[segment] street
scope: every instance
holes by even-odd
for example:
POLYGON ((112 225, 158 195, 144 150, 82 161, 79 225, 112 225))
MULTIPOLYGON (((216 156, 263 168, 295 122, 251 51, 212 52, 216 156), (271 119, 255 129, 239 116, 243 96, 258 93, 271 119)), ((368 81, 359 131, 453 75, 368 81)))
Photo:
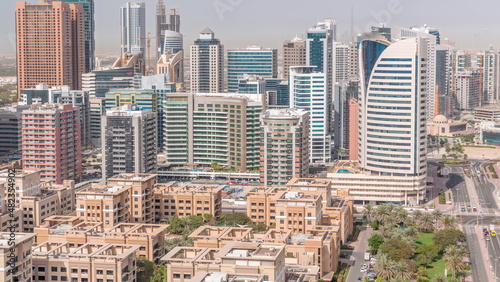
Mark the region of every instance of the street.
POLYGON ((350 245, 355 245, 355 249, 352 253, 349 261, 351 266, 349 273, 346 280, 348 282, 357 282, 359 277, 364 277, 367 273, 361 273, 360 271, 363 264, 368 262, 364 260, 364 255, 368 249, 368 240, 372 234, 372 228, 368 228, 365 226, 359 226, 361 231, 358 237, 358 241, 350 245))

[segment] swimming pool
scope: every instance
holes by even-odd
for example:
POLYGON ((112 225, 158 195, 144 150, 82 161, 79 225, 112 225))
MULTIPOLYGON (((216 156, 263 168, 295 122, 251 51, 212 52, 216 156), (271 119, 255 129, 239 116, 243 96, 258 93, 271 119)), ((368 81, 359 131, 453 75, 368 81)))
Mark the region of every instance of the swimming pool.
POLYGON ((339 169, 338 168, 337 173, 352 173, 350 170, 346 169, 339 169))

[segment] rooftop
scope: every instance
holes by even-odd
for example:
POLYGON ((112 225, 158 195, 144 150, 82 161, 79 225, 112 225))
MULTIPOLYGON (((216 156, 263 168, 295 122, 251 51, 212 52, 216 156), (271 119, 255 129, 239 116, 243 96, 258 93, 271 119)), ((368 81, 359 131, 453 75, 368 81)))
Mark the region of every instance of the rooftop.
POLYGON ((295 185, 306 186, 328 186, 331 182, 332 180, 328 178, 292 178, 287 184, 287 186, 295 185))
POLYGON ((102 185, 91 184, 93 185, 75 193, 78 194, 76 195, 83 194, 95 193, 100 194, 112 194, 123 191, 130 187, 131 186, 126 186, 116 185, 112 186, 102 185))
POLYGON ((283 194, 280 198, 280 199, 293 200, 314 200, 318 198, 319 197, 318 195, 310 194, 306 194, 299 192, 294 191, 284 192, 283 194))

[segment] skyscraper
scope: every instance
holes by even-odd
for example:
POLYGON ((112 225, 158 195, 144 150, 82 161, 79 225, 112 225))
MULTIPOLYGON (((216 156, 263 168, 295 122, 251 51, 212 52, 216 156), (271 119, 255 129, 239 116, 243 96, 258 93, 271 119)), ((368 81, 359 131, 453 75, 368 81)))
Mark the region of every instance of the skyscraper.
POLYGON ((291 66, 302 66, 306 65, 306 42, 300 38, 296 37, 290 41, 285 41, 283 44, 283 77, 288 80, 289 74, 289 70, 291 66))
POLYGON ((85 73, 89 72, 95 69, 95 31, 94 8, 94 0, 60 0, 69 4, 82 4, 84 12, 85 37, 85 73))
POLYGON ((278 54, 277 49, 269 49, 258 46, 251 46, 244 49, 232 50, 228 50, 228 92, 233 93, 238 92, 238 80, 242 78, 245 75, 254 75, 262 77, 277 78, 278 74, 278 67, 277 60, 278 54))
POLYGON ((262 185, 277 186, 286 186, 287 182, 293 178, 298 178, 307 177, 309 172, 309 113, 303 110, 287 109, 281 110, 268 110, 261 115, 261 133, 262 139, 260 149, 261 153, 260 160, 260 177, 262 185))
POLYGON ((331 112, 331 106, 332 102, 331 98, 327 93, 327 76, 323 73, 314 71, 315 66, 299 66, 290 68, 290 108, 306 110, 310 113, 310 163, 321 162, 323 163, 331 161, 331 136, 330 132, 331 112))
POLYGON ((338 42, 334 42, 333 51, 334 52, 333 57, 333 82, 334 86, 343 80, 346 80, 349 76, 349 46, 345 44, 338 42))
POLYGON ((65 105, 55 104, 46 104, 42 105, 33 105, 31 109, 23 111, 22 141, 23 163, 23 170, 40 170, 41 174, 42 180, 49 181, 59 184, 64 180, 72 180, 79 181, 82 174, 82 160, 81 127, 79 109, 70 104, 65 105), (40 143, 42 139, 44 143, 40 143))
POLYGON ((315 25, 307 30, 306 51, 306 65, 315 67, 313 71, 325 73, 327 81, 327 94, 331 100, 333 83, 333 42, 335 42, 336 21, 327 19, 323 22, 319 22, 315 25))
MULTIPOLYGON (((408 38, 391 44, 387 42, 372 40, 364 40, 361 44, 361 56, 360 60, 361 80, 360 111, 359 152, 360 166, 373 173, 383 175, 412 177, 425 180, 427 168, 426 159, 426 124, 422 117, 426 112, 425 103, 426 79, 425 75, 427 66, 427 41, 422 38, 408 38)), ((425 181, 422 186, 416 187, 414 191, 408 192, 407 196, 418 198, 425 194, 425 181)))
POLYGON ((109 178, 122 173, 152 173, 156 171, 156 143, 157 139, 156 130, 156 114, 149 110, 133 110, 132 106, 128 105, 121 108, 108 110, 102 118, 102 130, 101 134, 102 138, 102 162, 103 160, 102 173, 103 179, 109 178))
POLYGON ((129 53, 133 54, 144 53, 146 50, 146 12, 145 14, 146 4, 143 2, 127 2, 124 7, 120 7, 121 43, 121 53, 129 53))
POLYGON ((94 95, 97 97, 104 97, 107 92, 112 89, 139 88, 141 83, 141 79, 142 75, 139 73, 135 73, 133 67, 123 67, 119 68, 114 68, 98 70, 93 71, 82 75, 82 90, 87 91, 90 95, 94 95))
POLYGON ((163 42, 162 37, 164 37, 164 31, 166 30, 167 22, 166 9, 165 5, 164 0, 158 0, 156 7, 156 33, 157 51, 159 55, 163 54, 163 42))
POLYGON ((483 80, 484 78, 483 87, 483 96, 484 102, 492 104, 497 102, 500 98, 499 92, 500 86, 500 56, 499 52, 491 48, 489 51, 486 51, 483 57, 483 80))
POLYGON ((208 28, 206 28, 200 32, 200 36, 191 47, 191 92, 196 93, 222 93, 224 84, 223 79, 224 54, 223 47, 219 40, 215 38, 214 32, 208 28))
POLYGON ((456 108, 460 110, 472 110, 476 107, 480 106, 480 103, 483 89, 482 88, 482 72, 478 69, 472 69, 457 73, 454 78, 454 88, 455 94, 458 104, 456 108))
POLYGON ((81 76, 85 69, 85 45, 84 22, 84 9, 82 5, 77 5, 56 1, 51 4, 28 4, 24 2, 17 2, 16 9, 17 69, 18 90, 31 88, 40 83, 44 83, 50 86, 67 85, 74 89, 81 89, 81 76))

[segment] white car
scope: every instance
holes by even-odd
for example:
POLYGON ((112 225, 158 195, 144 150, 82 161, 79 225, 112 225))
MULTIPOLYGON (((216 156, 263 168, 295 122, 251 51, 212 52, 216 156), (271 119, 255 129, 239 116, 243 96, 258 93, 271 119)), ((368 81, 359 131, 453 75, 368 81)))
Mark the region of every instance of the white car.
POLYGON ((366 272, 366 268, 361 268, 360 272, 362 273, 366 272))

